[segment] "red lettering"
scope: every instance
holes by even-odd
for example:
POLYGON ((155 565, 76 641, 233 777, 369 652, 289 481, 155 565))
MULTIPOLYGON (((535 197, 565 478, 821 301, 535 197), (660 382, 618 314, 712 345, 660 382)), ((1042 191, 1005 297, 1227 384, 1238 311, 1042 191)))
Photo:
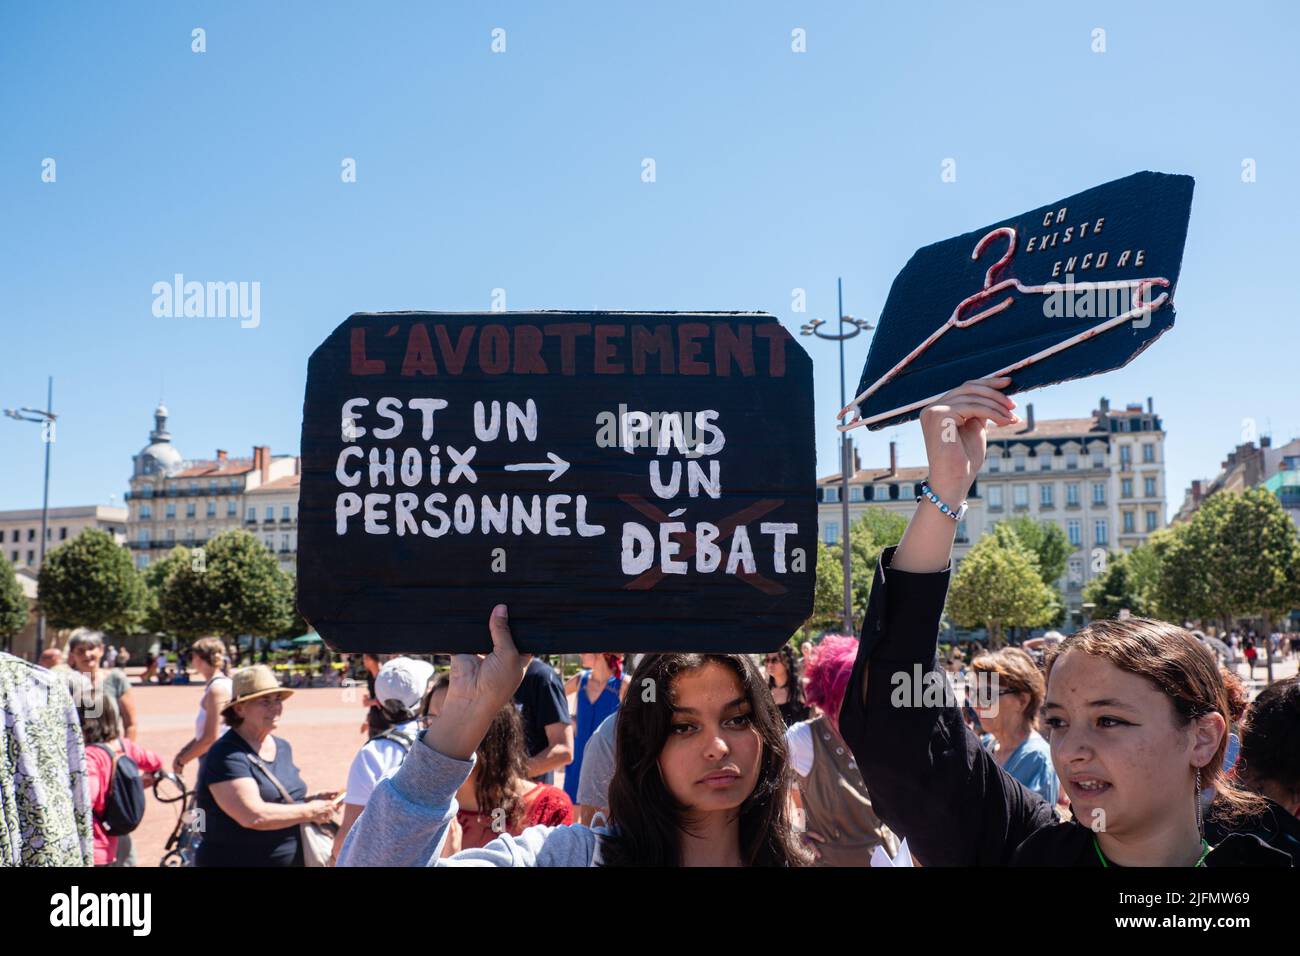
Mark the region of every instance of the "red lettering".
POLYGON ((701 350, 701 344, 698 340, 709 335, 709 326, 699 323, 682 323, 677 326, 679 346, 679 372, 683 375, 709 375, 709 368, 707 364, 697 360, 701 350))
POLYGON ((510 336, 504 326, 499 324, 489 324, 482 329, 479 338, 479 363, 483 372, 492 375, 500 375, 508 371, 510 364, 510 336))
POLYGON ((729 377, 732 360, 737 362, 743 376, 748 377, 755 375, 753 352, 753 328, 749 325, 740 325, 739 336, 728 323, 714 323, 715 362, 716 374, 721 377, 729 377))
POLYGON ((655 325, 653 334, 643 326, 632 326, 632 368, 635 375, 645 374, 647 355, 656 353, 659 357, 660 373, 667 375, 674 374, 674 366, 671 327, 667 325, 655 325))
POLYGON ((541 354, 543 339, 542 331, 534 325, 523 324, 514 327, 515 337, 514 374, 548 374, 548 369, 541 354))
POLYGON ((575 342, 577 335, 586 335, 591 333, 591 327, 589 323, 562 323, 543 326, 544 334, 558 336, 561 340, 561 351, 562 375, 575 375, 574 355, 575 351, 575 342))
POLYGON ((596 325, 594 330, 595 344, 595 373, 600 374, 623 374, 625 370, 623 362, 615 362, 617 346, 608 340, 612 337, 623 338, 626 333, 626 327, 622 325, 596 325))
POLYGON ((760 337, 769 340, 769 375, 773 377, 783 377, 785 373, 785 345, 790 336, 785 328, 778 323, 770 323, 756 327, 756 332, 760 337))
POLYGON ((350 370, 352 375, 357 376, 383 374, 386 370, 386 363, 380 359, 369 359, 366 354, 365 335, 365 327, 357 326, 351 330, 351 357, 350 370))
POLYGON ((402 376, 410 376, 415 374, 428 375, 436 375, 438 370, 427 328, 423 323, 414 323, 410 329, 406 351, 401 372, 402 376))
POLYGON ((435 325, 435 331, 444 364, 449 372, 454 375, 459 375, 463 370, 468 357, 468 353, 475 329, 468 325, 462 328, 459 334, 456 346, 452 348, 445 325, 435 325))

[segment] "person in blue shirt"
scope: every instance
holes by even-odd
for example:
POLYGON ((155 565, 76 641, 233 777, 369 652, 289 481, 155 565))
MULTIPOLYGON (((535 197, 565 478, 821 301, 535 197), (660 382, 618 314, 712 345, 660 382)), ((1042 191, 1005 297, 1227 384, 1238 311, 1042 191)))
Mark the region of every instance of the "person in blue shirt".
POLYGON ((565 770, 564 789, 574 804, 578 802, 578 787, 586 744, 600 724, 609 716, 618 710, 629 679, 623 672, 620 655, 609 653, 585 653, 581 655, 583 669, 566 683, 566 693, 576 694, 576 722, 574 738, 574 758, 565 770))
POLYGON ((1008 647, 978 656, 972 663, 974 708, 982 727, 991 737, 986 746, 997 764, 1028 789, 1037 793, 1051 806, 1055 806, 1059 793, 1059 781, 1052 764, 1049 744, 1034 728, 1045 694, 1045 681, 1033 659, 1019 647, 1008 647))

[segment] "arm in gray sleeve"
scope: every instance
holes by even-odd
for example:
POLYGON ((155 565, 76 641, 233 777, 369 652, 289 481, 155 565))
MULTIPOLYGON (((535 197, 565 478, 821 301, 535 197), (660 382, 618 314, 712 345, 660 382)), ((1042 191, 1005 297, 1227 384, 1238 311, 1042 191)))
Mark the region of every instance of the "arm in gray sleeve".
POLYGON ((614 772, 615 758, 615 733, 618 710, 604 719, 588 741, 584 752, 577 793, 577 803, 601 809, 608 809, 608 791, 614 772))
POLYGON ((338 866, 589 866, 597 852, 597 833, 585 827, 530 827, 517 838, 505 833, 484 847, 462 851, 445 860, 439 858, 450 823, 458 810, 454 795, 468 777, 475 760, 463 761, 445 756, 428 746, 421 736, 398 771, 377 784, 365 808, 348 835, 340 853, 338 866))

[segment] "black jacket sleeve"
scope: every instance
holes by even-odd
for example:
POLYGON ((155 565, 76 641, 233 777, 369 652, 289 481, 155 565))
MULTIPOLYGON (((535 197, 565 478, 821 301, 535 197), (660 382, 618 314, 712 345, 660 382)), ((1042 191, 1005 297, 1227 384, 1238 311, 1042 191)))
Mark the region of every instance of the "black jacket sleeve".
POLYGON ((922 865, 1009 865, 1016 847, 1033 832, 1056 822, 1052 807, 1003 771, 964 725, 955 697, 936 661, 937 637, 951 571, 922 574, 888 570, 895 548, 883 552, 876 571, 856 662, 839 715, 840 732, 852 749, 878 815, 899 837, 904 837, 922 865))

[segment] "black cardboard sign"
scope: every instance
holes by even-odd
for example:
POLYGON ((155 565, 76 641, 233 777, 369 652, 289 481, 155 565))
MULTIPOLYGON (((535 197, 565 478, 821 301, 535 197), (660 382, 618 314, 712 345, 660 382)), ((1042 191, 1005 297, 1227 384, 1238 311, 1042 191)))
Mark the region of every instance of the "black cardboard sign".
POLYGON ((351 652, 461 652, 490 650, 487 621, 494 604, 507 603, 517 645, 530 652, 699 650, 761 652, 780 646, 811 613, 816 554, 815 464, 811 362, 779 321, 763 313, 652 313, 562 312, 461 314, 406 312, 352 315, 310 357, 304 405, 298 563, 299 608, 331 647, 351 652))
POLYGON ((1011 375, 1009 394, 1123 367, 1175 324, 1173 301, 1186 239, 1194 181, 1189 176, 1142 172, 1085 191, 963 235, 919 249, 895 279, 875 332, 854 403, 841 411, 841 430, 862 426, 878 429, 907 422, 944 393, 970 379, 1011 375))

